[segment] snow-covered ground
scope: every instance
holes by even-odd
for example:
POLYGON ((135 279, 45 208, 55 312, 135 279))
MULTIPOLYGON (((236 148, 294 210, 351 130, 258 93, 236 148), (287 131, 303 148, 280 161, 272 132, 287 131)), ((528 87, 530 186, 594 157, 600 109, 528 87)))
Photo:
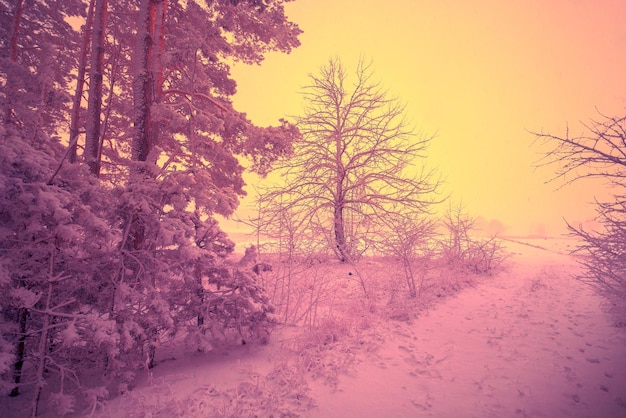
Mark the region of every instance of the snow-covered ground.
MULTIPOLYGON (((269 344, 261 347, 249 345, 203 354, 178 355, 163 349, 160 364, 149 374, 144 374, 133 390, 109 402, 100 415, 107 417, 309 416, 320 417, 626 417, 626 329, 615 327, 613 318, 607 313, 602 298, 570 276, 578 268, 573 259, 564 253, 572 243, 564 240, 517 240, 506 244, 513 255, 499 274, 479 279, 476 283, 412 316, 395 319, 383 314, 383 307, 349 307, 354 316, 327 322, 326 328, 304 331, 295 327, 278 329, 269 344)), ((377 263, 372 263, 367 274, 376 274, 377 263)))

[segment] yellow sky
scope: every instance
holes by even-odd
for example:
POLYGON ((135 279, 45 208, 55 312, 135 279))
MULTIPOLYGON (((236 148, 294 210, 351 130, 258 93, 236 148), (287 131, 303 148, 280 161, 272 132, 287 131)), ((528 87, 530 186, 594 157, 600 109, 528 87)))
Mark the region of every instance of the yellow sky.
MULTIPOLYGON (((305 31, 301 36, 302 45, 290 54, 272 54, 259 66, 236 65, 232 73, 239 86, 234 105, 259 125, 276 124, 279 117, 299 114, 302 105, 300 93, 309 73, 315 73, 335 55, 351 70, 360 56, 373 61, 374 74, 390 92, 406 103, 407 115, 418 131, 437 135, 429 151, 428 165, 438 169, 446 180, 444 191, 455 201, 461 200, 473 215, 500 220, 510 233, 525 234, 546 230, 550 233, 563 232, 563 217, 575 223, 591 218, 594 212, 590 201, 606 192, 596 185, 582 184, 555 191, 560 183, 543 184, 553 174, 549 168, 534 169, 533 164, 539 157, 540 147, 531 146, 533 137, 528 131, 545 131, 561 135, 567 123, 574 132, 580 132, 579 122, 596 116, 596 107, 605 114, 624 114, 626 107, 626 0, 388 0, 298 0, 287 5, 287 15, 305 31)), ((243 207, 251 202, 246 198, 243 207)))

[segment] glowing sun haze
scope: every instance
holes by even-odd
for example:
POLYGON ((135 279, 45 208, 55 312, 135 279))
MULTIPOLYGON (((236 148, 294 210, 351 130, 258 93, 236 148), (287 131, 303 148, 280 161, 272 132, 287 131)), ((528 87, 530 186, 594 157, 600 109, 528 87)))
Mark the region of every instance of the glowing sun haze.
MULTIPOLYGON (((390 93, 406 104, 406 115, 417 132, 436 136, 429 150, 428 165, 438 169, 446 181, 442 193, 450 195, 453 202, 462 201, 472 215, 502 222, 511 234, 545 233, 556 234, 564 231, 563 217, 576 224, 593 218, 593 197, 601 198, 607 193, 598 184, 582 183, 556 190, 562 182, 543 184, 553 176, 553 168, 534 168, 542 148, 533 144, 532 131, 563 135, 568 124, 572 134, 582 133, 581 123, 597 116, 596 109, 607 115, 621 115, 626 109, 626 0, 534 0, 521 2, 505 0, 442 0, 434 1, 392 0, 385 2, 370 0, 298 0, 287 5, 287 14, 304 32, 301 36, 302 45, 289 55, 273 53, 259 66, 236 65, 232 72, 239 85, 234 105, 259 125, 276 124, 280 117, 300 114, 302 107, 302 86, 332 57, 339 57, 351 72, 360 56, 372 61, 375 76, 390 93)), ((251 199, 245 199, 240 212, 245 210, 251 199)))

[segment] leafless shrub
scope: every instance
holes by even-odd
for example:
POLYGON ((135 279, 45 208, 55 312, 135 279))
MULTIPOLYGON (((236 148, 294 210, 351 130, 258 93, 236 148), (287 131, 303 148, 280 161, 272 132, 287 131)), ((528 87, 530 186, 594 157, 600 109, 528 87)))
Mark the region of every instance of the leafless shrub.
MULTIPOLYGON (((266 209, 258 223, 258 227, 269 241, 265 245, 265 252, 279 255, 279 261, 285 263, 299 263, 313 256, 324 257, 329 253, 326 239, 317 222, 307 218, 297 211, 279 203, 274 206, 272 212, 266 209)), ((259 204, 267 204, 261 195, 259 204)))
POLYGON ((336 387, 340 375, 348 373, 355 361, 355 351, 352 345, 357 331, 357 325, 350 319, 339 316, 332 316, 326 318, 306 333, 300 335, 293 340, 290 349, 297 354, 297 367, 301 374, 310 376, 315 379, 321 379, 327 386, 336 387))
POLYGON ((246 371, 250 378, 239 383, 236 387, 220 390, 214 387, 208 388, 208 395, 200 393, 192 398, 192 404, 199 408, 194 416, 231 417, 255 417, 262 416, 273 417, 297 417, 314 407, 314 401, 309 395, 309 389, 302 375, 298 373, 296 369, 283 363, 278 365, 266 376, 261 376, 255 373, 246 371))
POLYGON ((331 314, 336 301, 337 288, 342 284, 336 280, 337 278, 331 275, 328 266, 324 264, 312 262, 307 258, 296 263, 275 263, 271 272, 264 273, 264 281, 267 294, 276 310, 276 315, 281 323, 304 326, 309 330, 318 325, 319 321, 331 314))
POLYGON ((589 232, 581 228, 575 228, 570 225, 567 225, 575 236, 582 238, 582 243, 572 252, 579 256, 578 261, 584 268, 584 272, 577 277, 582 281, 587 283, 606 296, 613 297, 619 300, 626 300, 626 201, 623 196, 618 198, 622 201, 612 204, 598 203, 598 216, 603 226, 603 230, 596 232, 589 232))
POLYGON ((160 382, 151 387, 149 393, 136 395, 131 392, 132 402, 129 402, 126 412, 128 417, 162 416, 233 418, 246 417, 299 417, 316 406, 309 393, 310 391, 303 376, 296 367, 284 363, 280 363, 266 375, 259 374, 251 365, 244 365, 239 369, 240 378, 236 384, 230 385, 213 384, 201 386, 185 399, 177 398, 166 381, 160 382))
POLYGON ((382 254, 394 256, 401 264, 405 283, 410 297, 415 298, 421 294, 425 278, 433 251, 432 244, 435 233, 434 228, 434 222, 430 219, 400 214, 394 214, 386 217, 383 221, 386 228, 378 235, 373 244, 382 254))
POLYGON ((449 265, 458 268, 466 269, 477 274, 489 274, 501 264, 507 258, 502 243, 495 237, 477 239, 472 234, 476 231, 475 224, 475 219, 466 214, 461 205, 454 208, 450 207, 444 215, 443 224, 447 236, 440 241, 442 259, 449 265))

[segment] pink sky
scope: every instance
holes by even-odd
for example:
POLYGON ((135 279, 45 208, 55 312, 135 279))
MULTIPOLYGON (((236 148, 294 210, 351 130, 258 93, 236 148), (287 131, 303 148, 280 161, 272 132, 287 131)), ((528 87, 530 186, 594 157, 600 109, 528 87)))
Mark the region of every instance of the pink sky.
MULTIPOLYGON (((437 135, 429 151, 428 165, 438 169, 447 181, 443 190, 455 202, 461 201, 473 215, 502 221, 509 233, 563 232, 563 217, 575 223, 590 219, 594 213, 592 200, 607 194, 598 184, 580 184, 555 191, 560 183, 543 184, 553 174, 550 168, 534 169, 533 165, 540 156, 540 147, 532 145, 533 136, 527 132, 540 130, 561 135, 568 123, 572 133, 580 132, 580 122, 597 115, 596 108, 606 114, 623 114, 626 107, 626 24, 626 2, 616 0, 540 1, 518 2, 497 0, 417 2, 412 0, 372 1, 298 0, 287 5, 287 13, 303 30, 302 45, 290 55, 272 54, 259 66, 236 65, 232 72, 239 85, 235 105, 257 123, 263 125, 275 124, 280 117, 299 114, 302 105, 300 93, 309 73, 314 73, 333 56, 339 56, 349 68, 353 68, 360 55, 372 60, 375 73, 389 92, 406 104, 407 116, 418 132, 437 135)), ((242 215, 252 199, 246 199, 242 206, 242 215)))

